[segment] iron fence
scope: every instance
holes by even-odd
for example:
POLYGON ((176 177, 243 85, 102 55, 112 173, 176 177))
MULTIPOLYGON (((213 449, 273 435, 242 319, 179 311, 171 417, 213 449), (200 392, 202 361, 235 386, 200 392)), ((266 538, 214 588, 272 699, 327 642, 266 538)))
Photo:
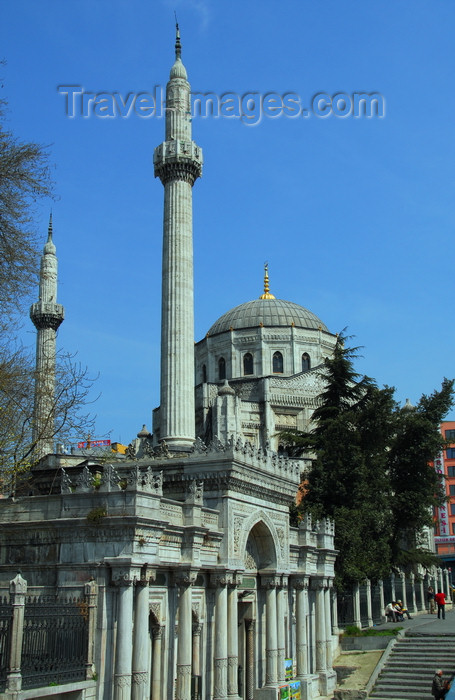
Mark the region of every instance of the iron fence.
POLYGON ((6 686, 7 670, 9 659, 9 648, 10 632, 12 621, 12 605, 8 597, 0 597, 0 691, 3 692, 6 686))
POLYGON ((87 602, 80 598, 61 599, 49 596, 26 597, 22 650, 22 687, 25 689, 80 680, 85 680, 88 647, 89 619, 87 602))

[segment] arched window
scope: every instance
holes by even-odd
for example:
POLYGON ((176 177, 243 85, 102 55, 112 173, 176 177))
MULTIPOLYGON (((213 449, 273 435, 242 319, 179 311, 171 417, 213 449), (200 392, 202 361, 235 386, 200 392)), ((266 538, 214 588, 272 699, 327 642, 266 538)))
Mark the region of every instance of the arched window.
POLYGON ((226 378, 226 365, 225 358, 221 357, 218 362, 218 379, 221 380, 225 380, 226 378))
POLYGON ((273 355, 273 373, 283 373, 283 358, 282 354, 278 351, 276 351, 273 355))
POLYGON ((302 371, 310 370, 311 366, 311 362, 310 357, 307 353, 303 353, 302 356, 302 371))
POLYGON ((204 363, 202 366, 202 382, 205 383, 207 382, 207 371, 206 366, 204 363))
POLYGON ((246 353, 243 357, 243 371, 244 375, 252 375, 254 374, 254 370, 253 355, 250 353, 246 353))

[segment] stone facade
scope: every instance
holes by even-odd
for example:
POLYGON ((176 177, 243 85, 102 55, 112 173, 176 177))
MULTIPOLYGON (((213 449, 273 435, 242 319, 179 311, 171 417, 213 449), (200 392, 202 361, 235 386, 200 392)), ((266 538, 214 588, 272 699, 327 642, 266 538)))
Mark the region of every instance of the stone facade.
POLYGON ((284 682, 284 658, 293 658, 306 699, 330 692, 336 680, 331 667, 332 649, 336 642, 330 614, 335 555, 332 522, 303 521, 298 529, 290 526, 288 508, 299 480, 299 464, 241 442, 206 446, 197 441, 193 452, 183 457, 178 453, 141 457, 147 438, 140 439, 138 459, 103 465, 57 466, 58 457, 42 461, 34 479, 35 495, 1 501, 0 586, 6 586, 18 566, 29 585, 69 592, 80 582, 94 580, 98 588, 97 626, 93 654, 100 698, 166 698, 174 695, 181 700, 190 700, 192 683, 197 683, 203 698, 258 697, 284 682))

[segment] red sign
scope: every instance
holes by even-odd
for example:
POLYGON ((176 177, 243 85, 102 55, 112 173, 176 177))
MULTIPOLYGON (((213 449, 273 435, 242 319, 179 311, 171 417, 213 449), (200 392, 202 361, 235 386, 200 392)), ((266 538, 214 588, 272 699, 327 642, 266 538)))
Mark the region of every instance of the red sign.
POLYGON ((111 441, 112 440, 109 439, 105 440, 92 440, 88 442, 81 442, 77 443, 77 448, 79 449, 103 446, 109 446, 111 445, 111 441))

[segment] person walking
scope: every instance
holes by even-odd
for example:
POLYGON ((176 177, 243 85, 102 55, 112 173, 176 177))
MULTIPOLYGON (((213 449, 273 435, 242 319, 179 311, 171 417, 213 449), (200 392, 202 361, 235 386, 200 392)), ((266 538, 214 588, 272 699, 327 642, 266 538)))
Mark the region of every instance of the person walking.
POLYGON ((429 607, 429 614, 434 614, 435 612, 435 595, 434 590, 432 586, 429 586, 427 590, 427 596, 429 607))
POLYGON ((437 605, 438 611, 438 619, 442 619, 445 620, 445 606, 446 598, 445 593, 444 593, 440 590, 438 590, 438 592, 435 596, 435 600, 437 605))

